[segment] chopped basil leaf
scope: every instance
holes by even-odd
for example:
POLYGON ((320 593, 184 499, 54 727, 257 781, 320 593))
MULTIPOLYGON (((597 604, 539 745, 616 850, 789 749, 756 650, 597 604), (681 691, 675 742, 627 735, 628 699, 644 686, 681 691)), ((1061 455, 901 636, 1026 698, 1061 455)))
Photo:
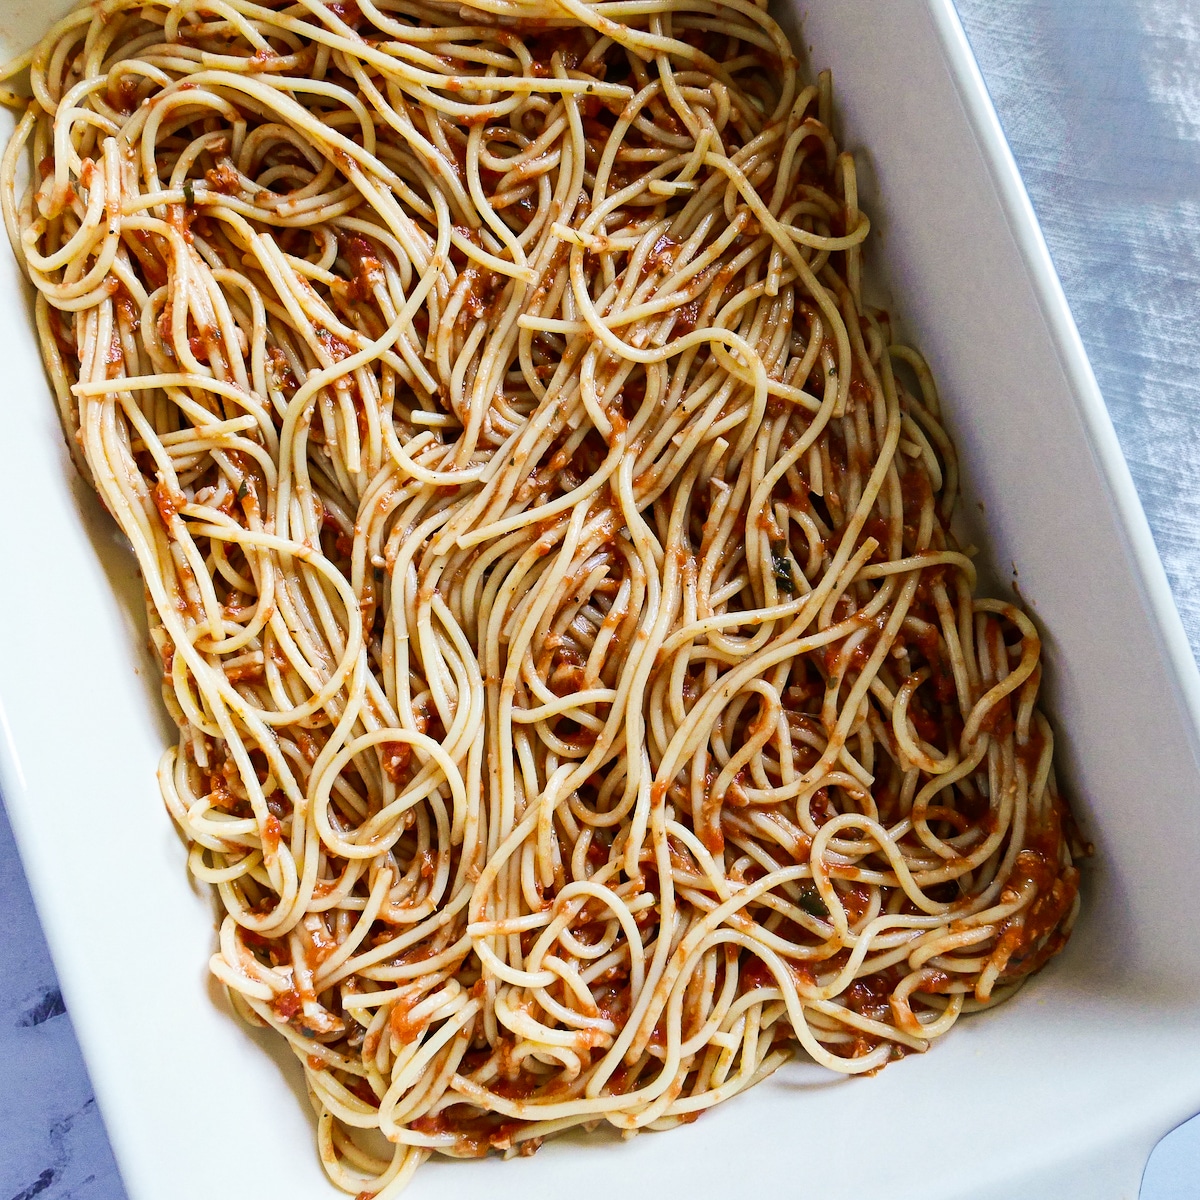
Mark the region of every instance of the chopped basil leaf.
POLYGON ((786 546, 782 543, 776 544, 771 545, 771 558, 774 575, 778 586, 780 590, 790 595, 794 595, 797 590, 786 551, 786 546))

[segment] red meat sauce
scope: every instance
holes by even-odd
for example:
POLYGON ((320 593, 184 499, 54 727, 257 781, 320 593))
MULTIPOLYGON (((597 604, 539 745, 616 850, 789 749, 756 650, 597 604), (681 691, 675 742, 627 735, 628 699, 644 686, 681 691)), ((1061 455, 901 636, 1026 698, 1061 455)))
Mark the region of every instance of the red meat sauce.
POLYGON ((172 489, 164 482, 155 483, 152 493, 154 503, 162 524, 169 530, 177 517, 179 508, 186 503, 185 497, 172 489))
MULTIPOLYGON (((886 1021, 888 1010, 881 1005, 882 999, 890 994, 907 972, 903 963, 854 983, 847 993, 851 1007, 862 1014, 886 1021)), ((927 968, 921 985, 916 994, 939 995, 953 994, 957 982, 952 975, 946 972, 927 968)))
POLYGON ((937 747, 941 741, 945 740, 945 723, 929 710, 918 692, 911 700, 908 706, 907 715, 918 736, 927 744, 937 747))
MULTIPOLYGON (((927 683, 940 703, 950 705, 956 698, 956 685, 948 654, 941 636, 939 622, 928 622, 922 631, 914 636, 905 637, 901 630, 902 645, 917 647, 930 671, 927 683)), ((922 587, 930 587, 925 575, 933 576, 935 572, 939 577, 944 568, 936 567, 924 572, 914 601, 919 601, 922 587)), ((910 704, 910 713, 914 706, 910 704)))
POLYGON ((331 359, 336 363, 352 356, 355 351, 349 343, 331 330, 323 326, 318 326, 315 330, 316 336, 331 359))
POLYGON ((354 26, 363 19, 362 14, 355 0, 336 0, 327 6, 330 13, 347 24, 354 26))
POLYGON ((466 284, 463 302, 463 312, 475 319, 486 318, 491 315, 497 300, 505 289, 506 278, 496 272, 471 266, 465 269, 466 284))
MULTIPOLYGON (((774 974, 761 959, 753 956, 745 956, 739 966, 739 992, 744 995, 754 991, 769 988, 778 988, 779 984, 774 974)), ((794 962, 790 960, 783 960, 798 986, 809 988, 816 987, 816 977, 806 962, 794 962)))
POLYGON ((358 233, 339 237, 339 246, 342 255, 350 269, 347 292, 348 299, 362 301, 372 297, 375 287, 383 282, 383 267, 375 248, 368 239, 358 233))
MULTIPOLYGON (((406 779, 412 760, 413 748, 411 743, 397 741, 381 742, 380 749, 383 769, 391 781, 398 786, 406 779)), ((427 734, 440 741, 444 735, 440 719, 434 714, 430 714, 422 707, 417 707, 415 714, 414 724, 418 733, 427 734)))
POLYGON ((702 297, 697 297, 674 310, 675 322, 672 331, 675 338, 682 338, 696 329, 702 304, 702 297))
MULTIPOLYGON (((118 313, 119 325, 130 332, 136 332, 140 327, 141 320, 140 311, 132 296, 124 285, 114 277, 110 276, 106 283, 118 313)), ((113 351, 110 350, 108 362, 113 362, 113 351)), ((114 339, 118 333, 114 329, 114 339)))
POLYGON ((536 77, 548 77, 554 74, 553 61, 554 55, 558 53, 563 68, 568 72, 576 70, 587 54, 595 39, 578 26, 549 29, 523 40, 531 56, 530 73, 536 77))
POLYGON ((205 171, 205 182, 208 190, 227 195, 237 195, 242 189, 242 178, 230 160, 224 159, 215 167, 205 171))
POLYGON ((667 269, 673 266, 678 253, 680 243, 664 232, 657 239, 651 251, 644 260, 645 269, 647 273, 667 269))
POLYGON ((276 346, 269 346, 266 350, 266 365, 277 385, 286 397, 293 393, 300 385, 285 354, 276 346))
POLYGON ((1060 926, 1073 904, 1078 891, 1079 873, 1075 867, 1060 867, 1061 848, 1065 841, 1064 828, 1069 818, 1061 801, 1054 797, 1044 818, 1027 827, 1024 848, 1018 853, 1005 890, 1016 892, 1031 884, 1035 890, 1034 898, 1022 909, 1002 922, 993 958, 1002 964, 1001 982, 1008 982, 1035 972, 1065 944, 1067 937, 1060 926))
MULTIPOLYGON (((202 361, 208 360, 223 371, 225 364, 224 341, 219 326, 199 326, 190 310, 185 318, 185 327, 188 352, 195 358, 202 361)), ((169 298, 159 317, 157 328, 159 338, 167 354, 175 358, 176 352, 173 330, 174 318, 174 303, 169 298)))
MULTIPOLYGON (((908 470, 900 475, 903 511, 900 529, 902 555, 906 557, 931 551, 928 547, 918 550, 917 540, 922 514, 933 501, 933 491, 928 477, 922 470, 908 470)), ((858 544, 872 537, 878 544, 867 561, 871 563, 890 562, 894 525, 880 516, 871 516, 864 522, 858 535, 858 544)), ((848 473, 850 456, 841 430, 834 426, 829 429, 827 445, 832 472, 836 481, 848 473)), ((833 529, 825 542, 826 551, 831 554, 839 548, 849 529, 848 525, 833 529)), ((860 477, 865 478, 873 465, 857 446, 853 455, 860 477)), ((791 501, 805 508, 811 505, 813 497, 791 497, 791 501)), ((944 565, 936 576, 931 575, 928 581, 945 578, 944 565)), ((929 605, 929 596, 927 591, 915 601, 929 605)), ((827 491, 825 503, 832 503, 832 495, 827 491)))
POLYGON ((1046 739, 1038 723, 1034 720, 1030 725, 1026 740, 1017 742, 1015 748, 1016 757, 1025 769, 1027 779, 1032 779, 1036 771, 1046 745, 1046 739))
POLYGON ((399 1043, 407 1045, 416 1041, 428 1024, 427 1019, 413 1018, 412 1012, 426 998, 421 992, 416 992, 410 997, 403 997, 395 1001, 388 1018, 388 1027, 391 1034, 399 1043))
POLYGON ((268 858, 277 854, 281 842, 282 830, 279 820, 274 813, 270 813, 265 823, 262 838, 262 845, 264 854, 268 858))
MULTIPOLYGON (((598 431, 592 428, 568 456, 565 444, 572 431, 566 431, 558 436, 543 463, 539 464, 518 491, 518 495, 534 495, 555 486, 562 492, 570 491, 595 474, 609 454, 610 448, 598 431)), ((623 387, 618 405, 609 409, 609 418, 624 417, 629 407, 640 403, 644 393, 644 384, 634 380, 628 386, 628 401, 623 387)), ((552 521, 543 528, 544 533, 557 528, 557 521, 552 521)), ((615 501, 610 485, 603 495, 611 501, 615 501)), ((617 528, 611 530, 609 541, 615 541, 617 528)))
MULTIPOLYGON (((827 194, 836 190, 833 186, 834 166, 827 158, 824 140, 819 131, 824 131, 824 126, 814 118, 809 117, 804 123, 814 131, 801 140, 801 149, 804 153, 797 175, 797 183, 814 187, 827 194)), ((840 231, 834 228, 832 221, 830 231, 833 236, 841 236, 844 232, 844 226, 840 231)))
POLYGON ((255 662, 248 662, 225 667, 226 678, 232 683, 257 683, 263 681, 264 671, 263 664, 255 662))
POLYGON ((276 1015, 286 1022, 290 1022, 301 1010, 303 1002, 301 994, 296 989, 292 989, 280 995, 272 1004, 272 1009, 276 1015))
POLYGON ((967 814, 958 809, 949 807, 945 805, 929 805, 923 810, 926 823, 945 822, 952 826, 954 835, 962 834, 977 823, 967 814))
POLYGON ((1006 739, 1012 735, 1015 725, 1011 695, 1002 698, 991 707, 980 723, 980 731, 994 736, 1000 739, 1006 739))
MULTIPOLYGON (((548 687, 556 696, 568 696, 576 693, 584 686, 586 675, 585 671, 586 657, 577 646, 569 642, 566 642, 554 650, 546 677, 548 687)), ((585 744, 581 738, 581 744, 585 744)))
MULTIPOLYGON (((349 1091, 364 1103, 372 1107, 378 1107, 379 1099, 367 1080, 361 1077, 350 1077, 342 1081, 349 1091)), ((374 1193, 360 1193, 359 1199, 374 1197, 374 1193)))
MULTIPOLYGON (((452 1134, 456 1138, 451 1148, 440 1148, 440 1152, 463 1158, 483 1158, 493 1151, 507 1151, 513 1147, 515 1135, 529 1126, 531 1122, 506 1118, 483 1112, 467 1104, 450 1105, 434 1115, 417 1118, 409 1123, 409 1128, 419 1133, 430 1135, 452 1134)), ((523 1156, 533 1155, 540 1146, 542 1139, 532 1138, 516 1143, 518 1151, 523 1156)))
POLYGON ((139 91, 142 80, 135 76, 123 73, 115 80, 110 78, 106 93, 109 104, 123 114, 127 115, 132 113, 140 104, 139 91))

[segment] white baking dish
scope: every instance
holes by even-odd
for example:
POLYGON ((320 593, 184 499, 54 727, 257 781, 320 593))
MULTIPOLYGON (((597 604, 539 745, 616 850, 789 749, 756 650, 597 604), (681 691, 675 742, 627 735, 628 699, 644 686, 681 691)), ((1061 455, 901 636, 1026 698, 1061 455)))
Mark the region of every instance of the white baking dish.
MULTIPOLYGON (((906 1058, 875 1079, 835 1080, 798 1064, 686 1128, 625 1143, 601 1138, 557 1142, 527 1161, 428 1164, 408 1193, 416 1200, 454 1196, 611 1198, 616 1185, 637 1196, 708 1198, 745 1195, 943 1200, 1112 1200, 1133 1196, 1153 1142, 1200 1106, 1200 775, 1197 757, 1200 682, 1135 493, 1023 190, 949 0, 812 0, 800 40, 815 67, 832 65, 845 144, 859 150, 869 187, 864 202, 882 236, 873 253, 903 321, 935 368, 964 463, 969 509, 987 512, 975 534, 1002 587, 1019 571, 1019 588, 1046 630, 1049 707, 1062 734, 1060 766, 1097 855, 1086 874, 1085 912, 1068 950, 1007 1007, 963 1022, 927 1056, 906 1058)), ((71 468, 39 361, 17 268, 6 251, 0 258, 0 358, 6 378, 0 460, 0 725, 0 784, 131 1200, 319 1200, 334 1196, 318 1165, 298 1068, 232 1018, 205 965, 214 940, 209 900, 188 887, 184 852, 159 801, 153 773, 166 736, 154 670, 143 650, 141 583, 113 527, 71 468)), ((9 50, 29 42, 64 4, 0 0, 0 38, 9 50)))

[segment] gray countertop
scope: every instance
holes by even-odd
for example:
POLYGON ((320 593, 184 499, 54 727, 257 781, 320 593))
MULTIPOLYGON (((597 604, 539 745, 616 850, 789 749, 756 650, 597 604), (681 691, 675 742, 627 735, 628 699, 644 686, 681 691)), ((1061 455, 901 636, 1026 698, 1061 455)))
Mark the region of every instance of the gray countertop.
MULTIPOLYGON (((1024 178, 1155 534, 1194 652, 1200 652, 1200 219, 1200 4, 1195 0, 957 0, 958 7, 1024 178)), ((124 1194, 5 817, 0 807, 0 910, 5 918, 0 963, 0 1200, 124 1200, 124 1194)), ((1141 1200, 1200 1198, 1200 1122, 1185 1125, 1159 1146, 1147 1170, 1141 1200)))

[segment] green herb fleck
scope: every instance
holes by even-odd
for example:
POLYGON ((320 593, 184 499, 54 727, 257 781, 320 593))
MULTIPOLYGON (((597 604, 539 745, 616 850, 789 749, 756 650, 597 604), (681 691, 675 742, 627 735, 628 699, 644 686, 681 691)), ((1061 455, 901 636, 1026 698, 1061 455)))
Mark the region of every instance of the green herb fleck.
POLYGON ((782 543, 771 543, 771 560, 776 582, 780 590, 790 595, 795 595, 797 590, 786 551, 786 546, 782 543))
POLYGON ((808 885, 801 888, 798 902, 801 909, 812 916, 820 918, 828 917, 829 911, 814 885, 808 885))
POLYGON ((836 366, 831 366, 828 370, 828 376, 832 377, 836 376, 837 372, 836 366))
POLYGON ((248 494, 248 483, 244 478, 237 490, 237 497, 238 501, 244 500, 248 494))
POLYGON ((186 179, 183 184, 183 191, 186 204, 190 207, 194 206, 195 201, 194 190, 194 182, 190 179, 186 179))

